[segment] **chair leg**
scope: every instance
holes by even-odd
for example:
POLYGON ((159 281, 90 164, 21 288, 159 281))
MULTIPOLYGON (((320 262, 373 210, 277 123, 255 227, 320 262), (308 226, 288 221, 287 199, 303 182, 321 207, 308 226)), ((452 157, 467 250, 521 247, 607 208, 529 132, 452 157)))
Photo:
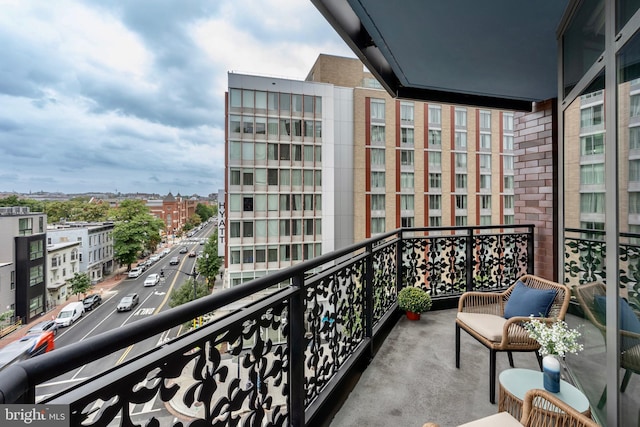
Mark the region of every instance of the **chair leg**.
POLYGON ((456 322, 455 341, 455 362, 456 368, 460 368, 460 327, 456 322))
POLYGON ((509 363, 511 368, 514 368, 513 355, 511 351, 508 351, 508 357, 509 363))
POLYGON ((490 348, 490 403, 495 404, 496 402, 495 398, 496 366, 496 351, 490 348))
POLYGON ((626 370, 625 371, 625 375, 624 375, 620 390, 621 393, 625 391, 627 387, 632 374, 632 371, 628 369, 626 370))

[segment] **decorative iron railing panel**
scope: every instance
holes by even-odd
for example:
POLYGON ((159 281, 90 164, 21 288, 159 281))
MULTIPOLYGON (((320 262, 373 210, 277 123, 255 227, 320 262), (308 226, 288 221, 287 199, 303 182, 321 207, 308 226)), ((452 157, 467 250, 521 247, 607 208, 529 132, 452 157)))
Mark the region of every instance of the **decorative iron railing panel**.
MULTIPOLYGON (((522 233, 496 231, 497 227, 461 227, 434 229, 396 230, 244 284, 134 322, 120 329, 103 333, 0 371, 0 403, 32 403, 36 401, 38 385, 132 345, 152 338, 195 317, 233 305, 237 307, 204 326, 175 338, 122 364, 98 373, 90 379, 38 401, 45 403, 70 405, 73 425, 98 426, 112 425, 131 426, 139 424, 134 418, 132 407, 157 402, 181 406, 189 411, 192 425, 301 426, 317 415, 322 404, 330 402, 341 380, 360 357, 372 358, 372 341, 385 322, 395 321, 398 289, 405 285, 428 287, 434 299, 454 297, 467 289, 494 289, 507 286, 512 277, 532 271, 533 226, 525 226, 522 233), (291 284, 249 304, 239 303, 283 283, 291 284)), ((146 425, 158 426, 161 422, 152 415, 146 425)))
MULTIPOLYGON (((565 245, 564 262, 565 283, 570 286, 599 281, 605 283, 607 278, 606 263, 606 244, 604 240, 605 235, 604 231, 580 229, 565 229, 564 247, 565 245)), ((619 286, 624 289, 630 304, 640 311, 640 244, 640 235, 632 233, 619 233, 619 270, 617 276, 619 286)))

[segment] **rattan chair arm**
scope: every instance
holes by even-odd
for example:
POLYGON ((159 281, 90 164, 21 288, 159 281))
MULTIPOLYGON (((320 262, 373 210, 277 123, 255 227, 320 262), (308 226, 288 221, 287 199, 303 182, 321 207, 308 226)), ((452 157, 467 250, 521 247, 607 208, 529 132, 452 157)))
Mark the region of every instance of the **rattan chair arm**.
POLYGON ((542 389, 531 389, 526 394, 523 403, 523 410, 522 417, 520 421, 525 427, 539 427, 554 426, 561 427, 565 426, 578 427, 597 427, 597 424, 592 419, 581 413, 552 394, 542 389))
MULTIPOLYGON (((529 337, 529 332, 521 325, 525 322, 528 322, 531 318, 518 316, 509 318, 503 327, 502 341, 501 346, 512 345, 514 344, 532 346, 538 345, 535 339, 529 337)), ((533 318, 549 324, 554 321, 553 319, 545 318, 533 318)))

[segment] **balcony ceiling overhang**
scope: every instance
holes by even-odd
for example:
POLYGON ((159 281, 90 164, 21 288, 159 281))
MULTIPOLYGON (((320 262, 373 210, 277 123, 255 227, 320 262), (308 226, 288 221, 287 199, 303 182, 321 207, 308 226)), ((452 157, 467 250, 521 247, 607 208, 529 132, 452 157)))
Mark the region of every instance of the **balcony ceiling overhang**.
POLYGON ((532 109, 532 103, 557 97, 558 54, 556 32, 569 0, 546 0, 528 1, 496 0, 488 1, 466 0, 429 1, 419 0, 405 0, 397 2, 386 0, 311 0, 314 4, 365 65, 393 97, 527 111, 532 109))

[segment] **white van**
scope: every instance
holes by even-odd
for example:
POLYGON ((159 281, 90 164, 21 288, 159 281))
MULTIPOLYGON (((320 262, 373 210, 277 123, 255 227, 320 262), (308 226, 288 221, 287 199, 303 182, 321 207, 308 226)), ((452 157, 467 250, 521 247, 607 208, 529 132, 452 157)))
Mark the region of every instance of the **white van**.
POLYGON ((55 320, 59 327, 66 327, 71 325, 83 315, 84 311, 84 306, 82 302, 73 302, 62 308, 55 320))

